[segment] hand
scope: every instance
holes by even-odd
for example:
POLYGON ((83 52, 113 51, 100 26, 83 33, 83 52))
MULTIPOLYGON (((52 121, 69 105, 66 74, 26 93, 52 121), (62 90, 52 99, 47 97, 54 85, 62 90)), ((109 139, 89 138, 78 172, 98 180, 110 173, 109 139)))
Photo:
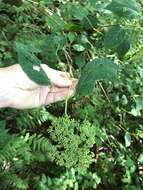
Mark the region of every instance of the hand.
POLYGON ((46 73, 52 84, 51 86, 41 86, 30 80, 24 72, 19 64, 16 64, 11 66, 3 68, 0 68, 0 108, 5 107, 10 107, 20 109, 34 108, 50 104, 59 101, 63 100, 70 96, 74 94, 77 81, 76 79, 70 77, 68 73, 55 70, 48 67, 47 65, 43 64, 41 65, 43 69, 46 73))

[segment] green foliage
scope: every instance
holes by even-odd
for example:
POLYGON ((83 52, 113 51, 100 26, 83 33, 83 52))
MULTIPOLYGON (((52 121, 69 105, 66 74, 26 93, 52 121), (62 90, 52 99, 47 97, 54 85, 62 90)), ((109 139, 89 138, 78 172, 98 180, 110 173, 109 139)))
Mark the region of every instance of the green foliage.
POLYGON ((18 43, 17 42, 16 47, 18 55, 18 61, 21 66, 23 70, 27 75, 29 78, 35 82, 40 85, 46 85, 50 84, 50 82, 46 74, 42 68, 41 65, 41 61, 32 53, 34 52, 31 52, 30 48, 29 48, 26 46, 22 44, 18 43))
POLYGON ((112 2, 105 8, 111 11, 116 15, 120 17, 124 17, 130 19, 132 19, 136 17, 137 15, 138 17, 139 12, 139 8, 137 2, 134 0, 129 0, 131 1, 125 0, 112 0, 112 2))
POLYGON ((20 1, 0 0, 0 66, 3 67, 14 64, 18 61, 30 79, 42 85, 49 84, 49 81, 41 67, 41 63, 47 64, 53 68, 70 72, 71 76, 79 79, 77 90, 78 99, 75 97, 70 100, 68 104, 68 116, 64 114, 64 102, 57 103, 43 108, 22 111, 11 109, 0 109, 0 189, 5 190, 86 190, 90 189, 104 190, 108 189, 131 190, 143 190, 143 152, 142 148, 143 140, 143 65, 142 61, 143 53, 143 22, 142 18, 143 14, 143 5, 141 0, 105 0, 101 1, 97 0, 77 0, 73 1, 65 0, 60 0, 20 1))
POLYGON ((105 48, 107 49, 111 49, 116 48, 126 40, 127 36, 126 37, 126 32, 122 27, 118 26, 113 26, 113 27, 109 29, 105 36, 104 43, 105 48))
POLYGON ((102 59, 96 59, 88 63, 87 63, 82 72, 77 88, 77 95, 84 96, 90 94, 92 92, 95 85, 95 81, 104 79, 105 80, 111 80, 115 79, 115 78, 117 74, 117 65, 111 60, 104 58, 102 59))

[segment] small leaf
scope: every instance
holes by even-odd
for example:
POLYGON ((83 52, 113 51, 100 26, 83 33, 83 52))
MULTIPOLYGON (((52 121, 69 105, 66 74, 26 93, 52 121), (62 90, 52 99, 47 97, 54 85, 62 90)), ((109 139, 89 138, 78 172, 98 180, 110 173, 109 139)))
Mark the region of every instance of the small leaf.
POLYGON ((28 47, 29 46, 24 45, 20 43, 17 43, 16 46, 16 50, 18 54, 18 61, 21 66, 23 70, 31 80, 35 82, 40 85, 46 85, 50 84, 50 82, 46 74, 42 68, 41 65, 41 61, 32 53, 28 47))
POLYGON ((139 111, 143 109, 143 97, 141 96, 139 96, 135 98, 136 106, 136 110, 139 111))
POLYGON ((75 59, 75 63, 78 67, 80 70, 85 64, 85 59, 83 55, 78 55, 75 59))
POLYGON ((73 49, 79 52, 81 52, 85 50, 84 46, 83 46, 79 44, 74 44, 73 47, 73 49))
POLYGON ((138 160, 142 165, 143 163, 143 153, 141 154, 140 155, 138 159, 138 160))
POLYGON ((127 95, 123 95, 121 101, 122 99, 122 103, 123 105, 127 105, 128 104, 128 100, 126 96, 127 95))
POLYGON ((140 138, 142 138, 143 140, 143 130, 139 130, 138 129, 137 134, 139 137, 140 138))
POLYGON ((126 132, 125 137, 125 146, 128 147, 131 145, 131 136, 129 132, 126 132))
POLYGON ((78 96, 83 96, 87 95, 91 93, 95 85, 95 81, 98 80, 106 80, 110 81, 114 79, 116 77, 117 71, 118 66, 111 60, 110 59, 102 58, 100 59, 96 59, 88 63, 87 64, 84 68, 81 74, 81 76, 79 80, 79 82, 77 86, 77 91, 76 91, 78 96))
POLYGON ((73 43, 76 38, 76 34, 72 32, 69 32, 68 35, 67 35, 70 42, 71 43, 73 43))

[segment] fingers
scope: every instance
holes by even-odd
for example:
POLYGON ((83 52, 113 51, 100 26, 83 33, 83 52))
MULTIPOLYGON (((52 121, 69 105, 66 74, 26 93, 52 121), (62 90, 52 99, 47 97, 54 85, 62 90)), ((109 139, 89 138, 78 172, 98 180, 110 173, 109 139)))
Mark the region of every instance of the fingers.
POLYGON ((46 86, 42 86, 38 88, 31 90, 24 90, 19 88, 15 88, 11 89, 10 94, 9 94, 11 98, 9 99, 11 100, 8 106, 9 107, 20 109, 25 109, 34 108, 47 105, 52 103, 66 99, 66 98, 74 95, 76 86, 77 80, 73 79, 72 84, 70 87, 65 87, 61 88, 54 86, 50 88, 51 87, 46 86))
POLYGON ((64 78, 69 79, 71 78, 69 73, 65 72, 62 72, 58 71, 60 72, 60 76, 64 78))
POLYGON ((47 105, 55 102, 64 100, 65 99, 74 95, 77 82, 78 81, 74 79, 72 82, 72 83, 71 87, 67 88, 66 87, 60 88, 54 86, 52 87, 51 88, 49 91, 45 88, 47 87, 42 87, 41 90, 40 94, 39 103, 41 105, 47 105))
POLYGON ((52 84, 58 87, 68 87, 72 85, 72 80, 69 73, 58 71, 48 67, 47 65, 43 64, 41 65, 43 69, 46 73, 49 79, 51 80, 52 84))
MULTIPOLYGON (((4 69, 8 72, 8 76, 11 77, 11 80, 8 80, 13 82, 13 86, 19 88, 27 90, 34 89, 40 87, 40 86, 33 81, 29 79, 25 72, 24 72, 19 64, 15 64, 15 65, 10 66, 4 69)), ((70 78, 70 74, 65 72, 58 71, 48 67, 46 64, 41 64, 41 66, 46 73, 51 82, 54 86, 61 87, 68 87, 72 85, 72 79, 70 78)))

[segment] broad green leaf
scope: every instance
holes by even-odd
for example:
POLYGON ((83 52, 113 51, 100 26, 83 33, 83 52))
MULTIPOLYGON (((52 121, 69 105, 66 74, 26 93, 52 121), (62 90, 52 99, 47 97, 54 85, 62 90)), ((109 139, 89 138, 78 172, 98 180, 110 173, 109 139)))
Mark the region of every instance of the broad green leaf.
POLYGON ((126 132, 125 135, 125 146, 128 147, 131 145, 131 136, 129 132, 126 132))
POLYGON ((87 30, 94 30, 92 29, 97 27, 98 20, 96 14, 94 13, 95 14, 91 14, 84 18, 81 22, 82 26, 87 30))
POLYGON ((59 60, 58 51, 63 49, 63 48, 67 42, 65 36, 53 34, 49 34, 51 35, 47 35, 41 46, 42 51, 41 53, 44 60, 45 61, 49 63, 47 64, 54 66, 55 68, 55 65, 58 61, 59 60))
POLYGON ((21 66, 23 70, 31 80, 35 82, 40 85, 46 85, 50 84, 50 82, 46 74, 42 68, 41 65, 41 61, 32 53, 28 47, 29 46, 24 45, 20 43, 17 43, 16 46, 16 50, 18 54, 18 61, 21 66))
POLYGON ((107 31, 106 35, 105 33, 104 45, 106 49, 111 49, 119 47, 120 45, 121 44, 125 41, 127 36, 126 37, 126 33, 125 30, 121 27, 117 25, 112 27, 107 31))
POLYGON ((77 91, 76 91, 78 96, 83 96, 87 95, 91 93, 95 85, 95 81, 98 80, 106 80, 111 81, 116 77, 117 71, 118 66, 111 60, 106 58, 101 58, 97 59, 96 59, 88 63, 87 64, 84 68, 81 74, 81 76, 79 80, 79 82, 77 86, 77 91))
POLYGON ((79 5, 73 5, 72 7, 71 5, 71 9, 70 12, 71 10, 71 15, 75 18, 79 20, 81 20, 87 16, 88 12, 83 6, 79 5))
POLYGON ((117 55, 118 53, 118 58, 122 59, 127 52, 128 52, 130 48, 130 44, 129 41, 125 39, 116 49, 117 55))
POLYGON ((47 16, 46 15, 45 19, 48 26, 51 30, 51 31, 56 32, 63 31, 65 29, 66 23, 59 15, 55 14, 47 16))
POLYGON ((125 18, 132 19, 136 17, 136 15, 137 17, 140 11, 139 7, 136 1, 134 0, 112 0, 112 2, 108 5, 107 5, 105 9, 108 9, 109 10, 119 17, 123 17, 125 18))

